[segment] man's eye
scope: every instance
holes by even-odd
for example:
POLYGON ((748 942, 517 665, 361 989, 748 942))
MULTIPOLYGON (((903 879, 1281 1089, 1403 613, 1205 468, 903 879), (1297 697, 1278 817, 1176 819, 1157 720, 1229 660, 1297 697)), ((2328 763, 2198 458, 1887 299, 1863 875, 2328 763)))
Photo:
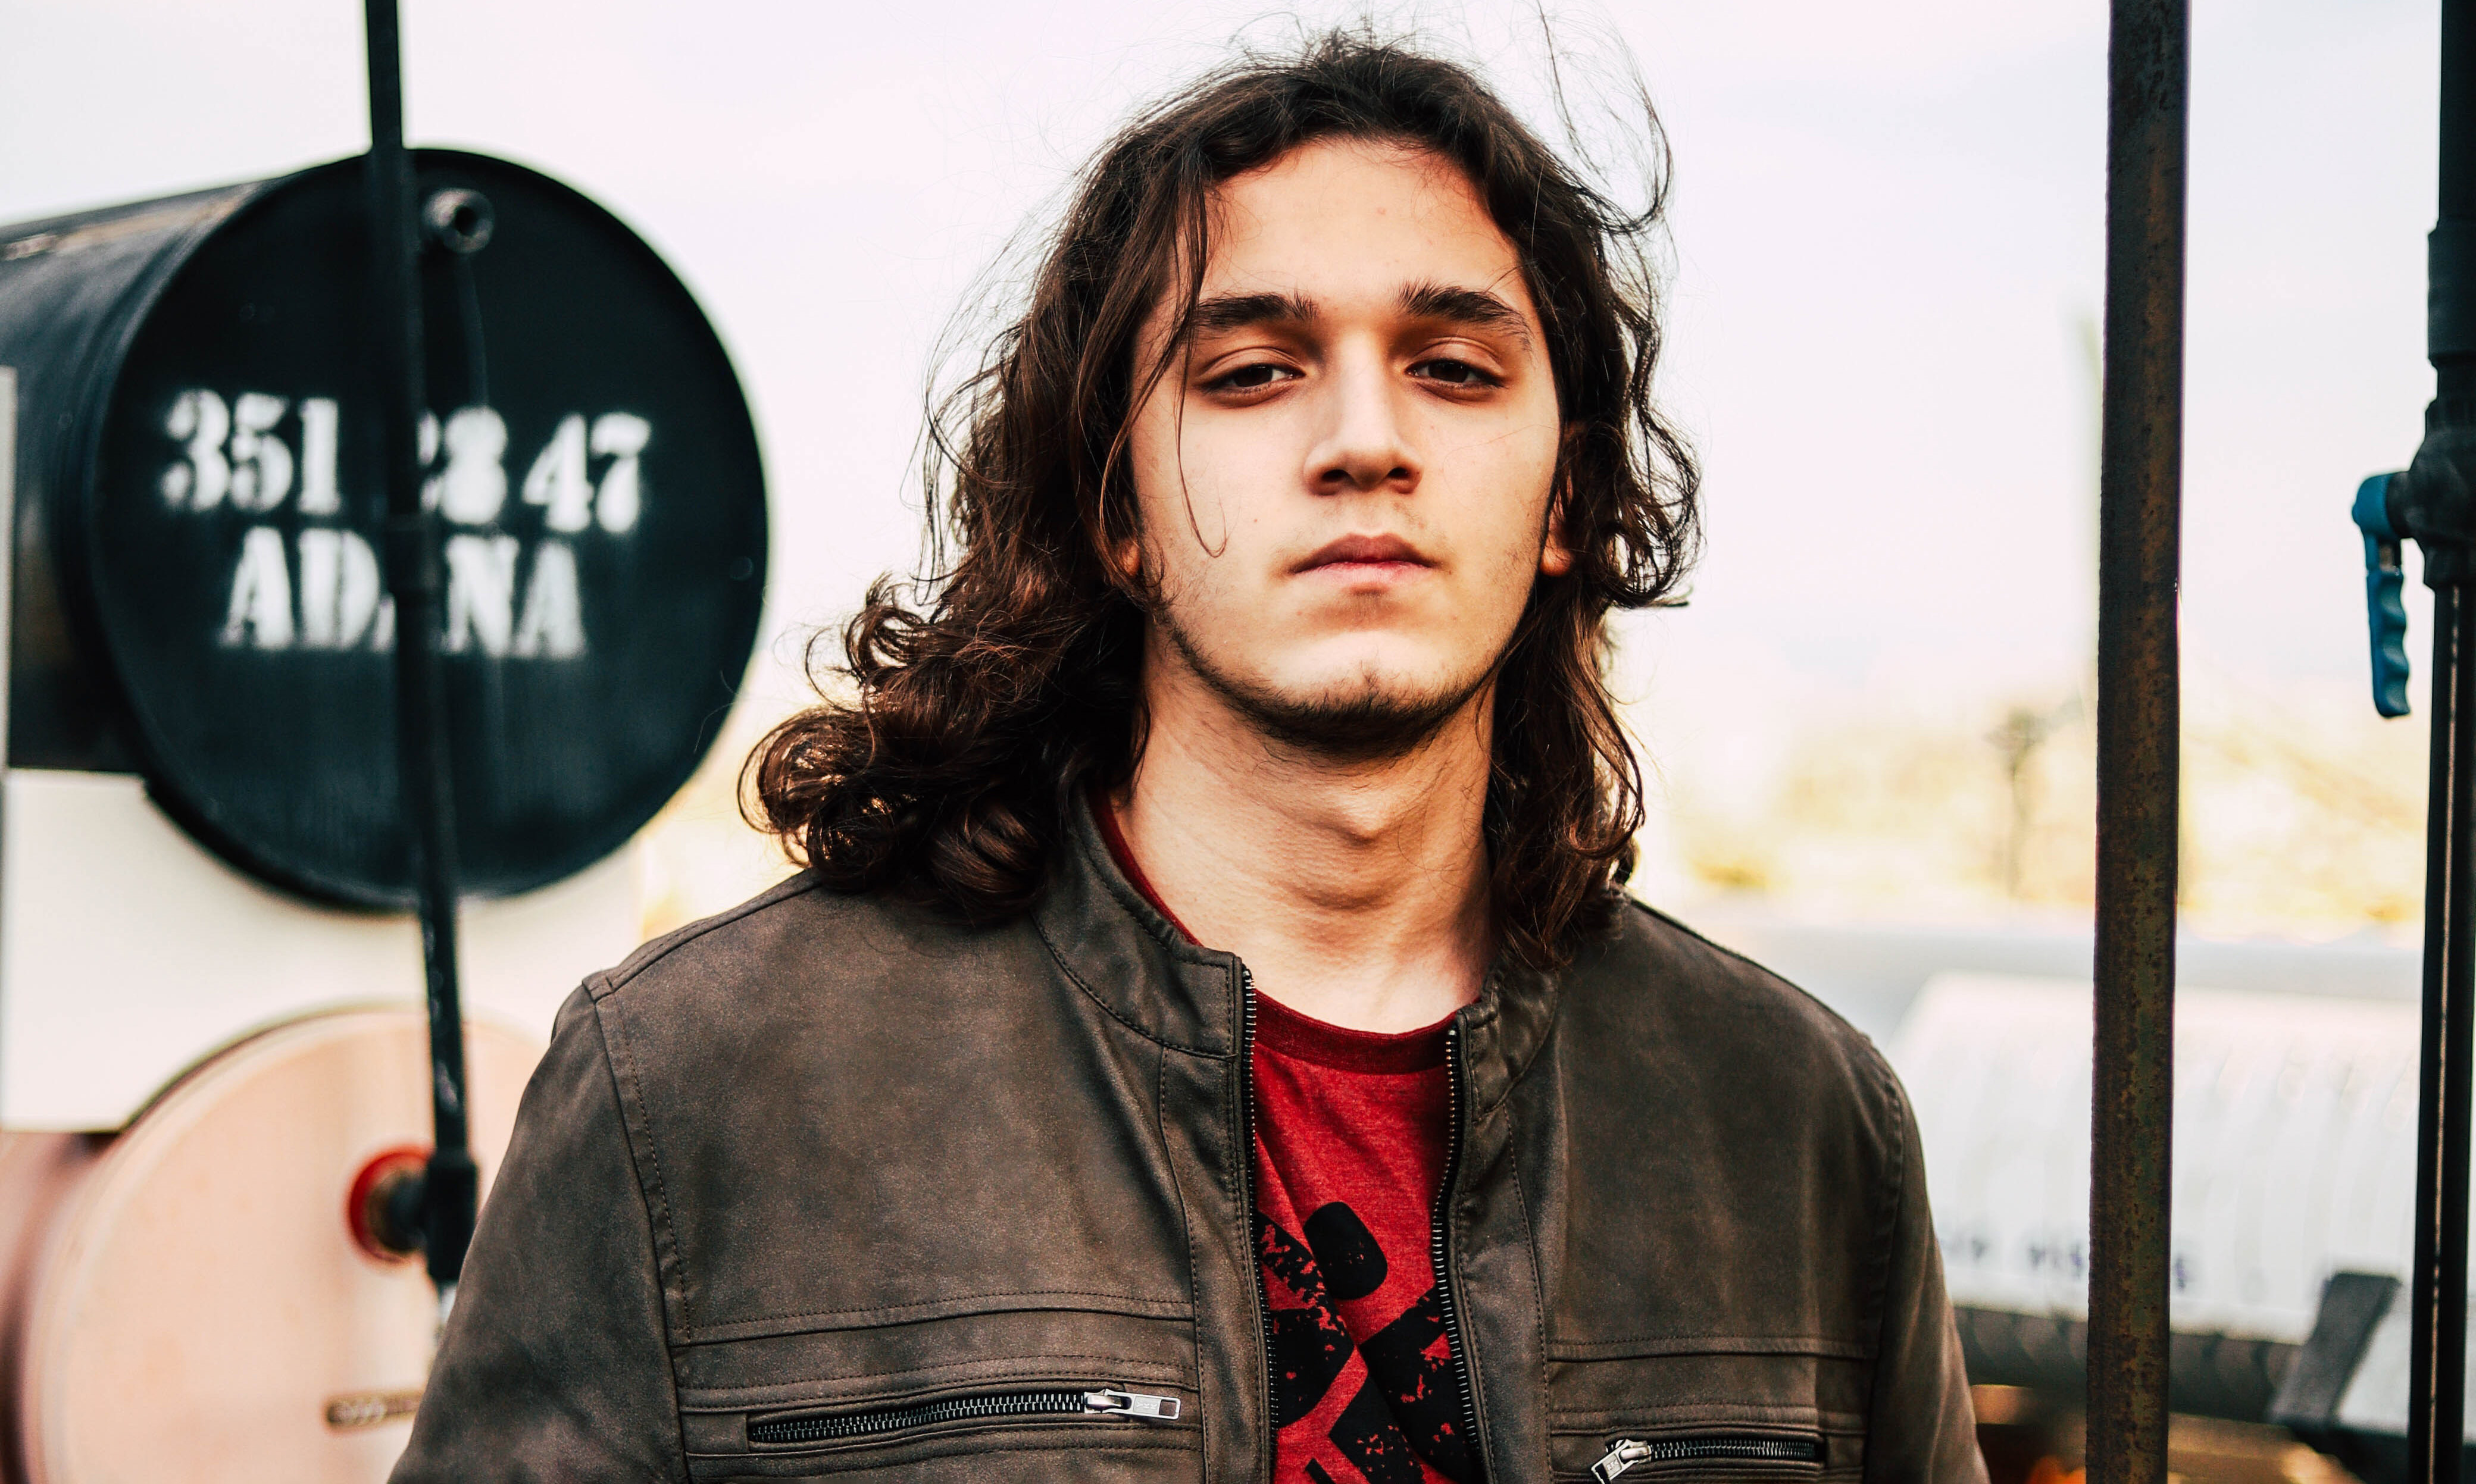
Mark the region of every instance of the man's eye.
POLYGON ((1290 368, 1268 362, 1246 365, 1226 373, 1207 383, 1207 390, 1225 391, 1249 391, 1262 389, 1296 375, 1290 368))
POLYGON ((1475 388, 1501 384, 1496 377, 1468 362, 1448 358, 1441 358, 1417 363, 1410 368, 1410 373, 1416 377, 1459 388, 1475 388))

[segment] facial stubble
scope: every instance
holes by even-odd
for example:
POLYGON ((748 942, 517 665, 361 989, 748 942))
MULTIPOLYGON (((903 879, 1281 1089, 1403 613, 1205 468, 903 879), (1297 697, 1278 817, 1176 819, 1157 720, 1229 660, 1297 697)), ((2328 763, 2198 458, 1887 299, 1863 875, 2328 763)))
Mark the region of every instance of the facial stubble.
POLYGON ((1187 631, 1174 606, 1155 603, 1150 616, 1192 674, 1270 743, 1337 762, 1355 763, 1389 761, 1417 752, 1457 717, 1492 681, 1512 640, 1473 675, 1424 693, 1389 685, 1372 671, 1311 695, 1284 694, 1229 672, 1187 631))

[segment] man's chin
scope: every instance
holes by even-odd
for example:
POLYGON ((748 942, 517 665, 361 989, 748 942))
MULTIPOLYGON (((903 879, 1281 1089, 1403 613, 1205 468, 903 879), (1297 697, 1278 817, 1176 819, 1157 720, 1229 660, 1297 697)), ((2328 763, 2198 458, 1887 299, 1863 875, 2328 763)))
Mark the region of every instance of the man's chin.
POLYGON ((1352 695, 1270 700, 1251 698, 1238 707, 1253 726, 1274 743, 1341 760, 1376 760, 1408 754, 1428 742, 1465 708, 1472 692, 1414 694, 1371 690, 1352 695))
POLYGON ((1223 665, 1173 619, 1158 626, 1196 680, 1271 743, 1342 761, 1379 761, 1417 751, 1464 711, 1488 682, 1492 666, 1467 678, 1411 674, 1361 655, 1320 677, 1280 679, 1241 673, 1223 665))
POLYGON ((1261 734, 1275 744, 1342 760, 1376 760, 1405 754, 1422 747, 1466 709, 1486 680, 1485 674, 1466 681, 1440 684, 1369 673, 1316 683, 1282 686, 1226 676, 1200 665, 1195 668, 1207 686, 1261 734))

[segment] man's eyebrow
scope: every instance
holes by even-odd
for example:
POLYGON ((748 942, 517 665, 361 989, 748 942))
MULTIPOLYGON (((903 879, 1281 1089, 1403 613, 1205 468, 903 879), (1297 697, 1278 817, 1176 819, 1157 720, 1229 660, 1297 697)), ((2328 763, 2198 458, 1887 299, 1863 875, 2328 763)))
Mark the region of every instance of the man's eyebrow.
MULTIPOLYGON (((1402 313, 1414 318, 1443 321, 1505 332, 1528 340, 1531 329, 1520 310, 1501 297, 1488 290, 1428 283, 1404 286, 1398 299, 1402 313)), ((1256 325, 1301 325, 1319 318, 1322 310, 1312 299, 1296 293, 1269 292, 1219 295, 1200 300, 1191 314, 1191 334, 1201 336, 1224 334, 1256 325)))
POLYGON ((1405 286, 1399 297, 1399 307, 1406 315, 1421 319, 1439 320, 1510 333, 1529 341, 1531 329, 1520 309, 1489 290, 1431 284, 1405 286))
POLYGON ((1302 324, 1315 320, 1321 311, 1312 300, 1295 293, 1263 292, 1248 294, 1221 295, 1198 301, 1190 317, 1191 334, 1199 335, 1218 334, 1251 326, 1267 324, 1302 324))

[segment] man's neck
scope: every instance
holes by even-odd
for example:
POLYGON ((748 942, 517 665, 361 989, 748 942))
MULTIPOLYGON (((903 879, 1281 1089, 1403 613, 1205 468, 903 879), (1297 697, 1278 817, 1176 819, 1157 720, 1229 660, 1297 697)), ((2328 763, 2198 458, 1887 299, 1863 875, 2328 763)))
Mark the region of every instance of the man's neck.
POLYGON ((1494 948, 1481 822, 1489 768, 1490 699, 1483 691, 1426 742, 1402 757, 1340 761, 1269 740, 1216 697, 1174 683, 1147 687, 1151 711, 1144 754, 1131 786, 1114 802, 1129 849, 1165 904, 1205 946, 1234 952, 1250 967, 1260 992, 1310 1017, 1359 1030, 1401 1031, 1429 1026, 1476 998, 1494 948))

